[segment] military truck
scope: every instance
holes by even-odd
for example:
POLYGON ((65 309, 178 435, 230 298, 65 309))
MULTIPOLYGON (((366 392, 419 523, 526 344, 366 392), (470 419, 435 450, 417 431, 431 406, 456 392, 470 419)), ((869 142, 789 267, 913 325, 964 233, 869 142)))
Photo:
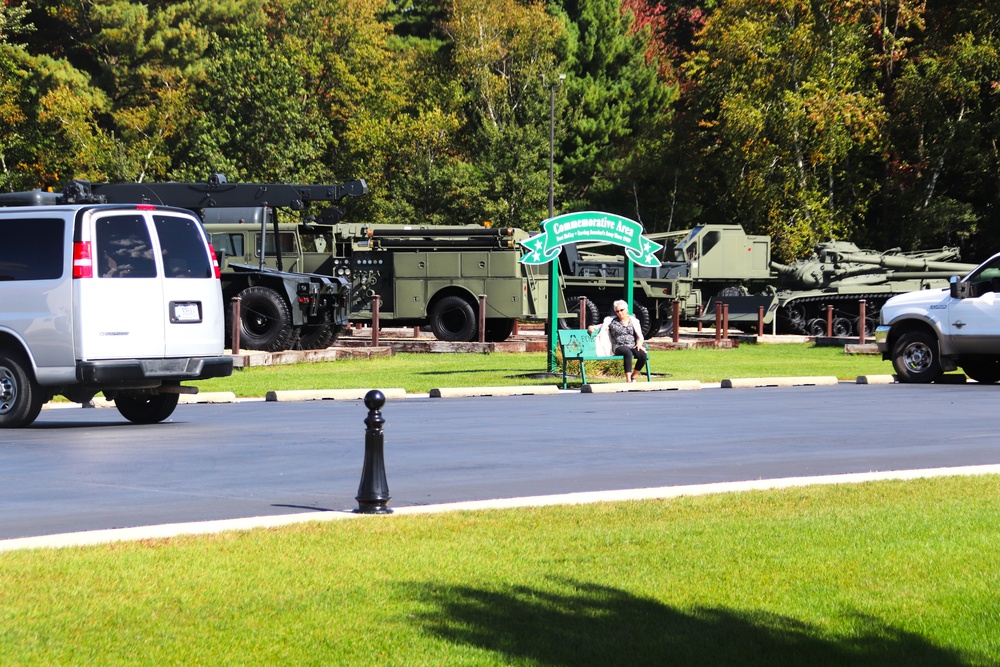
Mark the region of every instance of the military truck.
MULTIPOLYGON (((240 341, 243 348, 273 351, 292 349, 319 349, 329 346, 350 319, 350 283, 341 277, 311 273, 303 270, 297 233, 279 230, 276 211, 279 207, 303 212, 316 202, 338 203, 346 197, 362 196, 368 192, 363 179, 330 185, 301 185, 246 183, 229 183, 222 174, 213 174, 206 183, 90 183, 75 180, 66 186, 62 199, 68 203, 88 201, 166 205, 193 210, 202 220, 220 260, 223 294, 227 304, 234 297, 240 297, 240 341)), ((317 213, 316 219, 337 221, 343 212, 332 204, 317 213)), ((227 332, 231 326, 231 308, 227 307, 227 332)))
POLYGON ((479 295, 486 295, 484 340, 503 341, 511 335, 516 318, 545 319, 548 304, 547 277, 541 270, 517 263, 522 251, 518 243, 529 234, 512 228, 492 228, 479 225, 429 226, 398 226, 341 222, 344 212, 335 206, 312 210, 316 202, 339 202, 345 197, 367 194, 367 185, 361 180, 332 185, 253 184, 228 183, 224 176, 215 174, 205 183, 95 184, 88 187, 108 201, 134 201, 168 204, 193 209, 202 219, 224 264, 223 282, 229 291, 251 301, 252 307, 243 320, 242 331, 259 345, 308 348, 325 346, 339 328, 348 322, 371 322, 375 295, 379 296, 379 325, 429 326, 437 338, 448 341, 478 341, 479 295), (309 285, 330 282, 325 294, 336 294, 333 313, 306 295, 260 282, 278 273, 298 277, 297 291, 308 277, 309 285), (309 316, 297 317, 295 303, 309 306, 309 316))
MULTIPOLYGON (((760 305, 765 307, 765 323, 771 323, 775 310, 774 277, 770 268, 771 240, 766 236, 747 235, 740 225, 701 225, 682 233, 648 236, 664 244, 661 264, 655 267, 634 266, 633 310, 642 322, 646 337, 671 330, 674 301, 680 303, 680 321, 688 324, 696 322, 700 316, 707 321, 713 319, 715 302, 729 304, 729 322, 758 323, 760 305)), ((586 297, 588 324, 611 313, 611 302, 624 294, 624 255, 605 254, 570 244, 563 248, 561 263, 567 308, 570 312, 578 314, 582 297, 586 297)), ((576 318, 569 318, 566 326, 575 327, 576 318)))
POLYGON ((480 295, 486 295, 484 340, 494 342, 504 341, 511 335, 516 319, 546 319, 548 299, 547 270, 518 263, 523 251, 519 243, 530 235, 516 228, 495 228, 479 225, 395 225, 348 223, 325 225, 320 221, 311 221, 300 227, 303 240, 314 247, 314 251, 304 253, 304 270, 351 280, 351 315, 353 321, 371 321, 378 296, 380 325, 429 326, 436 338, 446 341, 475 341, 479 337, 480 295))

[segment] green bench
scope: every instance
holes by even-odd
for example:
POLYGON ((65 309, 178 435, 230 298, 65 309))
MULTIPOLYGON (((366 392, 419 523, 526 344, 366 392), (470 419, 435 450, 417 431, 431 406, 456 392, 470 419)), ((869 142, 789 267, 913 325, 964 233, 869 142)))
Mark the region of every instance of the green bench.
MULTIPOLYGON (((562 365, 562 388, 567 389, 567 365, 570 360, 579 362, 582 384, 587 384, 585 372, 585 361, 623 360, 622 355, 613 355, 605 356, 596 354, 596 342, 597 334, 591 334, 585 329, 558 330, 558 340, 563 360, 562 365)), ((647 381, 651 381, 650 365, 648 361, 644 369, 647 381)))

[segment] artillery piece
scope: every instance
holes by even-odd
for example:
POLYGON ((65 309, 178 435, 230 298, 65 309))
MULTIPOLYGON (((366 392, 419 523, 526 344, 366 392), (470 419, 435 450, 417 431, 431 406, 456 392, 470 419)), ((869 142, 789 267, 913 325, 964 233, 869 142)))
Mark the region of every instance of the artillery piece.
POLYGON ((945 247, 933 250, 902 252, 899 248, 882 252, 859 249, 853 242, 831 241, 818 244, 811 256, 788 265, 771 262, 771 267, 779 276, 777 329, 782 333, 797 333, 809 335, 825 335, 827 328, 827 306, 833 306, 833 335, 838 336, 861 335, 859 303, 862 299, 866 301, 865 335, 873 335, 880 309, 887 299, 897 294, 928 289, 947 288, 949 276, 966 274, 977 266, 959 262, 960 254, 956 248, 945 247))

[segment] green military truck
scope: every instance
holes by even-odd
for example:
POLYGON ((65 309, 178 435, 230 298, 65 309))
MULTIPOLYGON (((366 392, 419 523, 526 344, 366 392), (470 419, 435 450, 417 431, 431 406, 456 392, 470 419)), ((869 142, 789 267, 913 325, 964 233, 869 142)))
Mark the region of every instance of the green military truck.
MULTIPOLYGON (((634 266, 633 309, 643 325, 646 337, 671 328, 674 302, 679 303, 681 323, 695 323, 700 316, 713 319, 715 303, 728 303, 730 321, 758 324, 759 306, 765 306, 765 323, 772 322, 776 305, 771 267, 771 241, 769 236, 748 235, 739 224, 700 225, 684 233, 649 236, 663 243, 660 266, 654 267, 634 266)), ((581 304, 585 296, 588 323, 595 323, 603 316, 610 315, 612 301, 621 298, 624 291, 624 256, 602 252, 605 248, 586 248, 571 244, 564 247, 561 257, 561 270, 568 311, 574 315, 564 323, 569 328, 575 328, 581 304)))
POLYGON ((546 319, 548 299, 547 271, 518 263, 523 252, 519 243, 530 235, 515 228, 494 228, 476 225, 420 226, 339 223, 329 226, 303 225, 301 239, 314 250, 303 254, 303 270, 350 279, 351 285, 351 316, 353 321, 371 321, 377 296, 379 303, 379 321, 381 325, 429 326, 437 339, 447 341, 473 341, 479 338, 480 295, 485 295, 484 340, 494 342, 504 341, 511 335, 516 319, 546 319))
MULTIPOLYGON (((240 344, 242 348, 272 351, 295 349, 321 349, 329 346, 348 322, 350 314, 350 283, 343 278, 304 271, 296 230, 285 231, 278 228, 275 210, 280 207, 304 212, 315 202, 339 202, 346 197, 366 195, 368 187, 362 179, 334 185, 299 186, 280 184, 230 184, 224 176, 215 173, 206 183, 90 183, 76 180, 66 186, 62 199, 67 202, 90 201, 162 205, 190 209, 200 217, 216 251, 222 271, 223 295, 227 303, 237 296, 240 300, 240 344)), ((318 212, 318 219, 337 220, 342 212, 332 205, 318 212)), ((231 309, 227 307, 226 330, 231 331, 231 309)))
POLYGON ((201 217, 224 264, 223 283, 251 309, 243 319, 242 333, 263 349, 276 349, 293 344, 301 348, 325 347, 335 331, 348 321, 370 323, 374 314, 374 299, 378 297, 380 326, 429 326, 440 341, 475 341, 479 338, 480 295, 486 295, 484 339, 495 343, 509 338, 517 319, 546 319, 548 306, 547 271, 517 263, 523 251, 518 243, 530 235, 520 230, 472 225, 438 226, 397 226, 340 222, 344 212, 333 205, 317 209, 317 204, 367 194, 367 185, 361 180, 329 185, 255 184, 229 183, 222 175, 213 175, 207 183, 96 184, 88 187, 107 200, 170 205, 192 209, 201 217), (324 278, 334 283, 328 291, 336 292, 338 308, 326 318, 300 314, 294 290, 282 289, 278 283, 260 284, 275 273, 306 278, 312 284, 324 278))

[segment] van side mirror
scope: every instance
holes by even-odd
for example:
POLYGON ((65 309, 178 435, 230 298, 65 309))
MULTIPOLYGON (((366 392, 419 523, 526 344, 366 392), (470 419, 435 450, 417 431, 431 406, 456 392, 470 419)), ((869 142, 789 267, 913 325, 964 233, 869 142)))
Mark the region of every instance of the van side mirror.
POLYGON ((950 277, 950 294, 953 299, 963 299, 969 297, 971 284, 969 282, 960 280, 959 276, 955 275, 950 277))

